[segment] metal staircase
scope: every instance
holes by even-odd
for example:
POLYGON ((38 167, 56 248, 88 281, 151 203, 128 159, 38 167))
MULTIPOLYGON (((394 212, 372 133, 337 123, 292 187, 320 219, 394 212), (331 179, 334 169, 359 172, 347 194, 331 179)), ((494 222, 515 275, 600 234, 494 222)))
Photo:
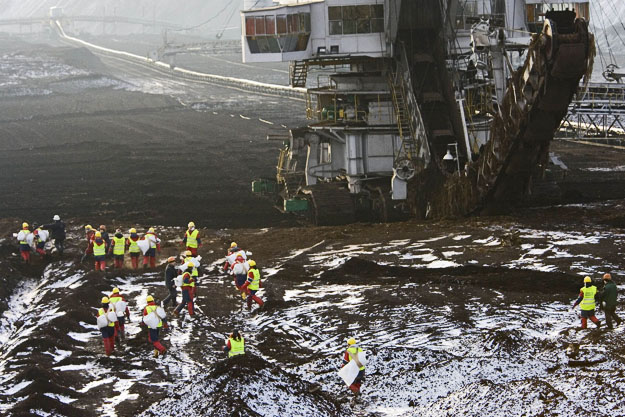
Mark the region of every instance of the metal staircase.
POLYGON ((397 51, 399 55, 395 71, 389 73, 389 82, 401 144, 395 157, 395 170, 402 169, 406 175, 403 179, 408 180, 417 172, 421 170, 429 163, 430 155, 426 131, 419 107, 413 92, 410 72, 405 51, 401 43, 397 51))
POLYGON ((293 87, 298 87, 305 88, 307 79, 308 66, 307 62, 303 61, 291 61, 289 67, 290 85, 293 87))

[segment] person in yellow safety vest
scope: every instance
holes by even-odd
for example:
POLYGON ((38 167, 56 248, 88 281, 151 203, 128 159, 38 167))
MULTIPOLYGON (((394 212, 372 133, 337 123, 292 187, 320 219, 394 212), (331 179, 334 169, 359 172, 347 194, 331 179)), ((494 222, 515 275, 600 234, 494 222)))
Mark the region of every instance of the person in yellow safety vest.
POLYGON ((244 291, 246 291, 247 297, 247 307, 248 311, 251 311, 252 301, 256 302, 259 306, 259 310, 263 308, 264 303, 260 297, 256 296, 257 291, 262 287, 262 284, 259 271, 254 260, 249 260, 248 263, 249 267, 249 271, 247 276, 247 280, 241 288, 244 291))
POLYGON ((129 231, 130 235, 127 239, 126 244, 131 260, 132 268, 136 270, 138 267, 138 262, 141 251, 138 245, 139 237, 135 228, 131 228, 129 231))
MULTIPOLYGON (((121 340, 125 340, 125 320, 130 319, 130 315, 129 310, 127 305, 124 311, 120 311, 116 310, 117 314, 118 320, 115 325, 115 339, 120 338, 121 340)), ((126 301, 124 297, 120 292, 118 288, 113 288, 112 292, 109 296, 110 305, 115 306, 120 301, 126 301)))
POLYGON ((232 264, 235 262, 236 258, 232 260, 233 256, 232 255, 240 252, 241 256, 245 255, 245 251, 244 251, 240 248, 238 246, 236 242, 231 242, 230 246, 227 252, 226 259, 226 261, 223 267, 223 271, 227 273, 228 272, 232 269, 232 264))
POLYGON ((160 253, 160 239, 156 236, 154 227, 150 227, 145 235, 145 239, 150 242, 150 247, 144 255, 143 260, 143 269, 147 268, 149 260, 151 269, 156 267, 156 253, 157 249, 160 253))
POLYGON ((349 388, 356 395, 360 393, 360 389, 362 384, 365 380, 365 366, 360 363, 359 357, 359 353, 363 352, 363 349, 358 346, 354 338, 350 338, 347 342, 348 347, 343 357, 344 366, 348 364, 353 359, 359 367, 359 372, 355 379, 349 388))
MULTIPOLYGON (((160 343, 159 338, 160 329, 164 327, 167 328, 167 323, 165 323, 159 319, 159 323, 156 329, 148 329, 149 332, 148 339, 154 346, 154 357, 158 357, 159 354, 163 355, 166 351, 166 348, 160 343)), ((143 311, 143 316, 147 316, 149 314, 156 311, 157 307, 153 297, 149 294, 146 299, 147 304, 143 311)))
POLYGON ((183 239, 182 244, 186 246, 186 250, 191 252, 193 257, 197 256, 197 251, 201 244, 201 240, 199 237, 199 231, 195 227, 195 222, 188 222, 188 229, 185 233, 185 235, 183 239))
POLYGON ((126 238, 122 235, 121 229, 117 229, 115 234, 112 240, 111 245, 109 249, 109 254, 112 253, 114 260, 114 267, 118 269, 123 268, 125 249, 126 249, 126 238))
POLYGON ((187 307, 190 316, 194 316, 194 311, 193 296, 194 292, 195 282, 190 272, 189 272, 193 266, 193 263, 189 262, 186 266, 187 266, 187 270, 182 274, 182 284, 181 288, 182 292, 182 302, 178 305, 174 311, 174 315, 178 316, 183 308, 187 307))
MULTIPOLYGON (((195 292, 197 288, 198 283, 199 273, 198 269, 194 265, 191 271, 191 276, 193 277, 195 286, 193 288, 193 293, 192 295, 194 299, 195 297, 195 292)), ((184 254, 183 264, 189 265, 187 264, 191 263, 192 264, 193 255, 191 251, 187 250, 184 254)))
MULTIPOLYGON (((102 335, 105 352, 107 356, 111 355, 114 350, 115 326, 115 322, 109 322, 108 325, 100 329, 102 335)), ((102 306, 98 311, 98 317, 99 317, 111 311, 114 311, 114 307, 110 303, 109 297, 103 297, 101 301, 102 306)))
POLYGON ((245 300, 247 296, 247 291, 243 287, 247 279, 247 275, 249 271, 249 265, 242 255, 237 255, 235 262, 232 266, 232 270, 234 277, 234 282, 235 286, 240 293, 243 300, 245 300))
POLYGON ((43 260, 46 255, 45 246, 45 240, 44 240, 40 237, 39 233, 42 229, 39 227, 33 231, 35 246, 36 251, 40 256, 42 260, 43 260))
POLYGON ((22 228, 18 234, 19 237, 20 233, 23 237, 23 239, 19 240, 19 246, 20 254, 23 260, 23 262, 28 263, 30 260, 30 256, 31 248, 26 239, 26 238, 30 233, 29 224, 23 221, 22 228))
POLYGON ((223 348, 224 352, 228 355, 229 358, 236 356, 245 354, 245 343, 244 338, 237 329, 234 329, 227 340, 226 344, 223 348))
POLYGON ((580 290, 579 297, 573 305, 573 310, 580 303, 581 315, 581 325, 582 329, 587 329, 587 319, 589 318, 598 328, 602 325, 595 315, 595 296, 597 293, 597 288, 593 285, 590 277, 586 276, 584 279, 584 286, 580 290))
POLYGON ((95 233, 93 244, 93 252, 95 260, 95 269, 96 271, 100 270, 104 272, 106 268, 106 243, 102 237, 99 231, 95 233))

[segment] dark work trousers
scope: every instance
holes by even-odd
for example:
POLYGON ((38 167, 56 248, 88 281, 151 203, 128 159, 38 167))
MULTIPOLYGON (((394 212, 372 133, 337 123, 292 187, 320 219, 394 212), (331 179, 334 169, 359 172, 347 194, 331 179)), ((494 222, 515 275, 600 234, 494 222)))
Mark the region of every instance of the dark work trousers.
POLYGON ((59 255, 63 255, 64 249, 64 239, 55 239, 54 242, 54 244, 56 248, 59 255))
POLYGON ((176 287, 177 286, 173 285, 168 288, 169 292, 169 294, 163 301, 163 307, 166 307, 170 300, 172 305, 176 305, 176 298, 177 294, 176 287))
POLYGON ((621 324, 621 319, 615 314, 616 307, 610 309, 608 308, 604 309, 607 327, 609 328, 613 328, 612 320, 614 319, 615 323, 616 321, 617 326, 621 324))

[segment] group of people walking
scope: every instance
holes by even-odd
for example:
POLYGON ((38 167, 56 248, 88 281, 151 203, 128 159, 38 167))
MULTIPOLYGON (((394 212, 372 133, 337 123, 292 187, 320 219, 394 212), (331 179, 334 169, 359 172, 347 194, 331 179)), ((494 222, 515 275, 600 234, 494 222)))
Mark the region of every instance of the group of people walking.
POLYGON ((595 316, 596 303, 598 302, 605 314, 606 324, 609 330, 614 328, 613 319, 618 327, 622 320, 616 315, 617 297, 617 288, 615 284, 612 280, 611 274, 607 273, 603 275, 604 286, 602 291, 598 292, 597 287, 594 285, 590 276, 584 277, 584 285, 580 290, 579 296, 571 308, 573 309, 579 304, 581 312, 580 316, 582 329, 586 329, 588 318, 599 328, 602 322, 595 316))
POLYGON ((61 220, 59 215, 54 215, 52 223, 40 225, 33 224, 31 232, 31 226, 26 222, 22 222, 22 227, 19 232, 14 234, 18 242, 20 255, 24 263, 30 263, 31 259, 31 252, 35 251, 42 259, 47 255, 46 248, 46 244, 49 239, 53 239, 56 250, 61 256, 64 251, 66 235, 65 224, 61 220))
POLYGON ((82 261, 93 255, 95 270, 104 272, 106 269, 108 256, 113 256, 113 264, 116 269, 122 269, 124 266, 125 254, 128 253, 131 261, 132 269, 136 270, 139 266, 139 257, 143 254, 143 268, 156 268, 156 252, 161 250, 160 241, 157 235, 154 228, 150 227, 143 236, 139 236, 136 228, 129 229, 129 234, 125 235, 119 227, 111 239, 105 225, 100 225, 97 230, 90 225, 85 225, 85 234, 87 245, 81 260, 82 261))
MULTIPOLYGON (((168 294, 158 306, 153 296, 149 294, 146 299, 146 306, 142 309, 143 317, 141 324, 148 327, 148 340, 153 345, 155 358, 165 353, 166 349, 160 341, 160 329, 168 327, 165 309, 170 306, 174 307, 173 313, 177 318, 185 309, 190 317, 195 315, 194 301, 196 294, 201 256, 197 255, 201 243, 199 233, 193 222, 189 222, 188 227, 182 240, 185 249, 179 257, 171 256, 167 258, 164 276, 168 294), (182 301, 177 303, 177 286, 181 289, 182 301)), ((134 270, 138 265, 138 252, 136 248, 142 240, 146 240, 160 252, 160 242, 153 228, 148 229, 144 237, 139 237, 134 228, 130 230, 130 236, 124 236, 119 228, 113 238, 109 238, 105 225, 101 225, 97 231, 88 224, 85 228, 87 243, 85 256, 94 255, 96 270, 105 271, 106 254, 113 254, 115 268, 122 268, 126 249, 130 254, 134 270)), ((233 275, 235 287, 247 304, 249 311, 254 301, 261 309, 265 303, 257 294, 262 285, 260 272, 255 261, 246 259, 251 253, 243 250, 233 241, 227 252, 224 271, 233 275)), ((124 335, 124 320, 130 318, 129 313, 124 317, 120 309, 128 312, 127 302, 116 287, 110 297, 103 297, 97 315, 105 349, 105 354, 110 355, 114 350, 115 340, 124 335)), ((229 356, 237 355, 244 352, 244 340, 236 331, 233 341, 227 346, 234 346, 234 349, 228 348, 229 356)), ((143 265, 152 265, 151 260, 156 254, 145 253, 143 265)))

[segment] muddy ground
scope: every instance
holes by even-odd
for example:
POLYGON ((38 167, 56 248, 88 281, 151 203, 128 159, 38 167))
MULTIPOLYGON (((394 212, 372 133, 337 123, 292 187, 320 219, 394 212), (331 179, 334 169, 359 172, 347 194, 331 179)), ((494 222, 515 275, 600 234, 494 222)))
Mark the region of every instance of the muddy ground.
POLYGON ((31 95, 0 95, 0 195, 0 313, 0 412, 9 415, 121 416, 208 415, 276 416, 553 415, 580 413, 591 416, 624 415, 623 326, 613 332, 577 331, 577 317, 568 310, 586 273, 597 279, 603 272, 612 272, 621 290, 625 269, 625 200, 607 201, 623 179, 624 151, 556 141, 552 148, 572 170, 561 182, 575 205, 522 209, 505 216, 429 222, 308 227, 273 210, 270 201, 251 196, 250 181, 255 177, 272 177, 278 144, 265 141, 265 135, 303 122, 300 102, 160 78, 141 69, 61 45, 55 48, 0 39, 0 47, 14 65, 21 65, 18 56, 40 57, 84 70, 72 73, 64 67, 21 83, 31 95), (197 222, 204 240, 197 317, 174 318, 164 340, 170 354, 155 360, 138 321, 147 293, 164 298, 161 270, 94 273, 90 262, 80 263, 83 224, 144 228, 155 225, 164 245, 158 261, 179 253, 183 227, 190 220, 197 222), (70 233, 67 255, 21 265, 12 236, 22 221, 46 222, 57 212, 68 222, 70 233), (225 249, 233 240, 252 252, 265 277, 265 310, 247 315, 228 277, 219 271, 225 249), (93 314, 99 301, 115 285, 129 296, 132 313, 128 340, 111 359, 104 357, 93 314), (335 374, 346 339, 354 334, 371 356, 362 404, 351 404, 335 374), (234 326, 243 329, 251 355, 235 364, 225 364, 219 348, 234 326), (565 356, 570 345, 575 353, 565 356))

